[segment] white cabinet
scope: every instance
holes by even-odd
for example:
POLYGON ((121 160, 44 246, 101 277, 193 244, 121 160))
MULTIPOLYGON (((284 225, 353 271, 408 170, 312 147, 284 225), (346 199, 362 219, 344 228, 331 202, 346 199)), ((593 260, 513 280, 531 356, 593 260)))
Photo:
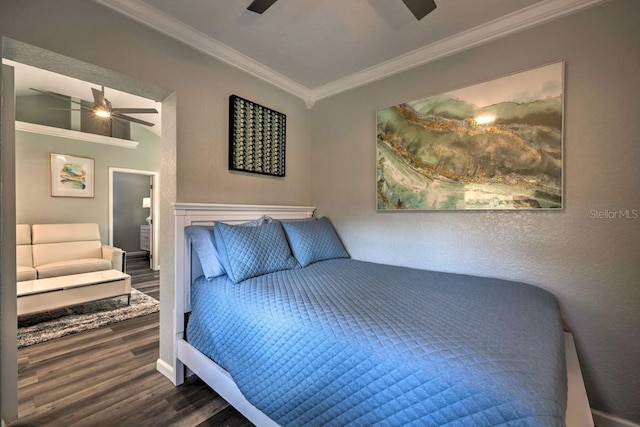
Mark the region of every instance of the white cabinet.
POLYGON ((146 251, 150 251, 150 225, 141 225, 140 228, 140 249, 146 251))

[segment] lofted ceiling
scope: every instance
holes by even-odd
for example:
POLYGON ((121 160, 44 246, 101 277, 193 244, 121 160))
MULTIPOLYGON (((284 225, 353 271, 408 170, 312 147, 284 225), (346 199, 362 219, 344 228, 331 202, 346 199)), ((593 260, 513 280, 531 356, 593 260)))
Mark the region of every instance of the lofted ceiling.
MULTIPOLYGON (((93 102, 92 88, 101 89, 101 86, 64 75, 6 59, 3 59, 3 63, 12 66, 15 70, 15 90, 16 96, 33 96, 41 94, 31 89, 32 88, 44 91, 49 91, 81 100, 93 102)), ((144 127, 160 137, 161 131, 161 103, 128 93, 105 87, 105 96, 115 108, 127 107, 136 108, 155 108, 160 113, 156 114, 139 114, 131 113, 126 115, 132 116, 153 123, 154 127, 144 127)))
POLYGON ((166 34, 302 98, 311 106, 314 101, 420 65, 448 55, 589 7, 607 0, 436 0, 437 8, 418 22, 402 0, 279 0, 262 15, 246 10, 252 0, 94 0, 99 3, 166 34))

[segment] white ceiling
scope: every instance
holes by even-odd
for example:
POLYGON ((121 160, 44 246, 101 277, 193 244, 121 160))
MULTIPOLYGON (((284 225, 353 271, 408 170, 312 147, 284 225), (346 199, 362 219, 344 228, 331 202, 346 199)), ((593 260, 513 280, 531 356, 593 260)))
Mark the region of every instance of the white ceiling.
MULTIPOLYGON (((316 100, 368 83, 495 39, 575 12, 609 0, 436 0, 437 9, 418 22, 401 0, 279 0, 261 16, 245 9, 253 0, 94 0, 106 6, 302 98, 310 108, 316 100)), ((100 88, 89 83, 22 64, 14 63, 16 67, 16 90, 18 95, 36 94, 29 87, 51 91, 86 100, 92 100, 91 87, 100 88)), ((114 107, 148 107, 160 110, 160 103, 105 87, 105 94, 114 107)), ((150 129, 159 134, 160 114, 134 115, 157 125, 150 129)))
POLYGON ((173 0, 142 0, 148 5, 162 12, 307 87, 313 89, 398 56, 539 2, 541 0, 439 0, 437 9, 418 22, 401 0, 279 0, 262 15, 247 11, 248 0, 230 0, 177 2, 173 0))
MULTIPOLYGON (((17 96, 40 95, 35 91, 30 88, 52 92, 87 101, 93 102, 92 87, 101 90, 101 86, 67 76, 9 60, 3 59, 3 63, 10 65, 15 68, 15 91, 17 96)), ((112 107, 149 108, 154 108, 158 110, 159 114, 126 114, 152 123, 154 123, 153 127, 145 127, 157 135, 160 135, 161 103, 110 88, 105 87, 105 97, 112 103, 112 107)))
POLYGON ((586 8, 608 0, 436 0, 437 9, 418 22, 401 0, 279 0, 261 16, 245 9, 253 0, 94 0, 100 3, 294 94, 306 100, 309 107, 316 100, 405 70, 586 8))

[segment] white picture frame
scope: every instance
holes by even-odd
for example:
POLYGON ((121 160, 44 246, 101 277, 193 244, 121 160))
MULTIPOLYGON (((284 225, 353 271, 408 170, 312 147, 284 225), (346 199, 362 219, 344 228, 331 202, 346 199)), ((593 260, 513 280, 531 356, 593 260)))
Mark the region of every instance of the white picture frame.
POLYGON ((50 158, 50 173, 51 197, 69 197, 94 198, 94 177, 95 163, 94 159, 63 154, 55 153, 51 153, 50 158))

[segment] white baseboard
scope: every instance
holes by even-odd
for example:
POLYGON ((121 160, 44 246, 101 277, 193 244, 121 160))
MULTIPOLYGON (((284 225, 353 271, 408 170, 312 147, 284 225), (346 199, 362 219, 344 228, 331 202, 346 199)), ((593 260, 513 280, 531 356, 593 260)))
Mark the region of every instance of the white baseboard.
POLYGON ((640 424, 611 415, 597 410, 592 409, 592 413, 595 424, 598 427, 640 427, 640 424))
POLYGON ((175 385, 175 375, 174 368, 166 362, 160 359, 158 359, 156 363, 156 367, 157 371, 158 371, 166 377, 175 385))

